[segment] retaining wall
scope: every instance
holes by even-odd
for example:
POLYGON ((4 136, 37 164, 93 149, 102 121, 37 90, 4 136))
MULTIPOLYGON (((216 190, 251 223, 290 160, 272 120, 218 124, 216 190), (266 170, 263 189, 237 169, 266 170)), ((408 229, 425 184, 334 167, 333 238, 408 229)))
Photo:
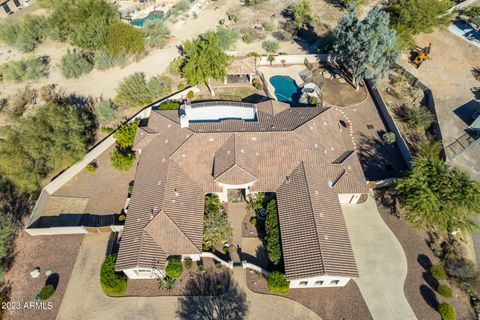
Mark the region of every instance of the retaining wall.
POLYGON ((329 54, 308 54, 304 55, 274 55, 274 59, 271 63, 268 59, 268 56, 263 56, 257 59, 257 66, 262 66, 279 65, 284 64, 288 65, 297 64, 304 64, 305 58, 309 63, 327 62, 332 60, 332 56, 329 54))

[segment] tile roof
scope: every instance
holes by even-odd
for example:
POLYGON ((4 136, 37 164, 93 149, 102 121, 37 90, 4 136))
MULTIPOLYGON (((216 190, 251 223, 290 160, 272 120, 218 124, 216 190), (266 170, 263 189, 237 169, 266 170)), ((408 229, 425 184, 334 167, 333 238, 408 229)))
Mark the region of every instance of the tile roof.
POLYGON ((349 276, 358 276, 349 238, 342 212, 338 199, 338 194, 328 185, 328 181, 303 162, 301 161, 277 190, 277 197, 283 256, 286 275, 289 280, 324 275, 349 276))
POLYGON ((256 71, 256 59, 253 57, 243 57, 245 58, 234 59, 229 65, 226 70, 227 74, 248 74, 255 73, 256 71))
POLYGON ((147 126, 137 131, 136 148, 141 151, 132 194, 116 266, 117 270, 139 267, 164 267, 168 255, 200 253, 202 244, 204 194, 210 192, 223 192, 219 182, 229 184, 240 184, 251 182, 251 191, 277 191, 282 231, 282 241, 285 245, 285 263, 289 278, 322 274, 355 275, 354 260, 349 261, 351 250, 338 199, 338 193, 367 193, 367 187, 356 153, 347 151, 353 150, 353 145, 348 145, 347 131, 341 131, 337 125, 338 114, 332 109, 318 108, 286 108, 282 104, 263 104, 254 105, 257 109, 257 121, 230 120, 206 122, 191 122, 189 128, 180 128, 178 111, 172 110, 152 110, 147 126), (309 247, 312 235, 319 245, 308 249, 313 250, 306 266, 289 257, 294 254, 291 248, 309 247), (295 235, 287 226, 296 220, 300 225, 314 221, 312 233, 303 231, 295 235), (298 190, 285 185, 286 176, 298 177, 298 190), (337 254, 339 265, 335 264, 333 241, 338 241, 337 254), (299 212, 298 207, 306 208, 309 202, 313 209, 299 212), (312 197, 311 190, 322 193, 322 197, 312 197), (317 239, 326 235, 332 240, 317 239), (297 194, 296 201, 287 200, 297 194), (333 188, 327 188, 330 180, 333 188), (307 267, 315 260, 312 267, 307 267))

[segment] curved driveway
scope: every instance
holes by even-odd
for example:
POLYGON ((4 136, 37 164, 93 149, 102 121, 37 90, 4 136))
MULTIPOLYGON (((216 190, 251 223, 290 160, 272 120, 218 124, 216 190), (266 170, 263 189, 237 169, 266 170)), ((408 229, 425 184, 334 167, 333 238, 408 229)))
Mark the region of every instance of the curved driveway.
MULTIPOLYGON (((86 235, 78 256, 58 314, 57 319, 64 320, 88 319, 92 320, 129 319, 177 319, 178 297, 144 297, 112 298, 105 296, 101 290, 99 282, 99 273, 101 264, 105 255, 109 234, 91 234, 86 235)), ((314 312, 300 304, 289 299, 276 296, 262 295, 251 292, 245 286, 245 270, 235 270, 233 276, 245 293, 248 303, 248 314, 247 319, 321 320, 314 312)))
POLYGON ((355 280, 370 311, 374 320, 410 320, 417 319, 405 296, 403 288, 407 273, 407 263, 405 254, 399 241, 384 222, 379 213, 374 199, 370 195, 366 203, 355 205, 342 205, 345 219, 349 233, 360 277, 355 280))

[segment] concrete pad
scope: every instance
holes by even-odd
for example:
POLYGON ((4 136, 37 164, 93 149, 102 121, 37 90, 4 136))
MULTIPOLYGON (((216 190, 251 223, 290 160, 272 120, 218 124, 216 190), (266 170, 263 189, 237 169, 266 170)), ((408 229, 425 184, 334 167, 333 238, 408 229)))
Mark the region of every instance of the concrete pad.
POLYGON ((344 213, 360 277, 355 280, 374 319, 383 320, 410 320, 417 319, 414 313, 406 299, 403 288, 407 273, 407 262, 405 254, 399 241, 384 222, 379 213, 373 198, 370 195, 366 203, 355 205, 341 205, 344 213))

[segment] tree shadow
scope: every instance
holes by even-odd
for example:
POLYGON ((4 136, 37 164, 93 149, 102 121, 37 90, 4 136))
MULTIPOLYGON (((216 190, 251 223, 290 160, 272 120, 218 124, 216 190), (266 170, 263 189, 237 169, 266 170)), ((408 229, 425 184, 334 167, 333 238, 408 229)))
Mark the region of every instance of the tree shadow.
POLYGON ((421 295, 425 301, 432 309, 437 310, 438 304, 439 304, 434 291, 429 287, 426 285, 424 285, 422 284, 419 289, 421 295))
POLYGON ((423 254, 419 254, 417 257, 417 261, 422 267, 425 271, 429 271, 429 270, 432 265, 432 263, 429 257, 423 254))
POLYGON ((375 199, 376 201, 381 203, 384 208, 393 216, 397 218, 400 218, 400 213, 398 209, 397 202, 398 204, 398 199, 396 194, 392 192, 390 192, 390 188, 385 189, 376 190, 375 193, 375 199))
POLYGON ((430 272, 427 271, 422 273, 422 276, 426 283, 433 289, 437 289, 439 285, 439 281, 433 277, 430 273, 430 272))
POLYGON ((224 320, 244 319, 248 312, 248 304, 245 292, 238 287, 237 283, 232 280, 230 272, 207 272, 189 280, 184 290, 185 296, 178 299, 179 304, 177 312, 177 316, 181 319, 196 319, 215 320, 220 319, 224 320))
POLYGON ((56 291, 57 288, 59 283, 60 277, 58 273, 52 273, 47 279, 45 283, 45 285, 52 285, 56 291))

